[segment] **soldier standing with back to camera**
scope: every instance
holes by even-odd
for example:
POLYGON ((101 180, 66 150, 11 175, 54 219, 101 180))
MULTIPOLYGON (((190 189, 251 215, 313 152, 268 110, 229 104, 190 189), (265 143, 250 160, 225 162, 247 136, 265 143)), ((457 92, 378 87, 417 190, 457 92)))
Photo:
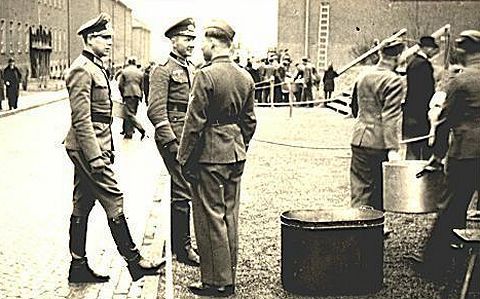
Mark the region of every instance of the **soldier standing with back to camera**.
POLYGON ((403 79, 394 71, 398 64, 398 59, 405 45, 400 41, 394 40, 384 46, 380 52, 380 60, 374 68, 360 75, 356 83, 358 103, 358 114, 357 121, 354 126, 351 145, 352 149, 350 176, 351 188, 351 206, 357 208, 364 206, 370 206, 378 210, 383 210, 383 187, 382 162, 389 160, 398 160, 400 157, 398 152, 399 148, 399 123, 401 116, 401 102, 404 98, 405 94, 403 79))
POLYGON ((121 72, 118 78, 118 85, 125 107, 125 118, 123 122, 123 133, 125 139, 131 139, 134 133, 134 128, 138 129, 141 135, 141 141, 145 136, 145 131, 142 125, 138 121, 136 117, 139 103, 142 101, 143 93, 143 72, 138 69, 136 65, 136 60, 134 57, 130 57, 127 61, 127 65, 121 72))
POLYGON ((64 142, 68 155, 74 165, 73 211, 71 216, 69 233, 70 237, 69 247, 72 258, 69 271, 68 280, 73 283, 104 282, 108 281, 109 277, 96 274, 88 265, 85 251, 88 217, 97 199, 106 213, 111 233, 119 252, 127 263, 131 277, 135 281, 146 275, 159 275, 158 271, 162 265, 155 265, 143 258, 132 239, 123 211, 123 195, 117 185, 112 167, 113 159, 113 144, 111 128, 112 118, 112 105, 110 85, 101 58, 107 56, 112 46, 112 30, 110 26, 110 18, 107 14, 103 13, 96 18, 89 21, 80 27, 77 33, 82 36, 84 43, 84 49, 80 56, 74 60, 66 75, 66 84, 69 95, 71 111, 71 127, 64 142))
POLYGON ((194 196, 192 200, 196 235, 200 258, 201 281, 188 287, 194 294, 202 296, 228 296, 234 293, 238 246, 238 222, 241 178, 245 163, 248 145, 255 131, 256 123, 254 112, 254 83, 249 73, 232 62, 229 56, 235 31, 223 21, 214 20, 205 29, 205 37, 202 49, 204 57, 210 63, 198 71, 196 75, 179 150, 177 156, 187 179, 192 182, 194 196))
POLYGON ((147 114, 155 129, 155 142, 171 177, 171 230, 172 252, 179 262, 191 265, 198 266, 199 262, 198 254, 191 244, 190 229, 190 213, 191 187, 182 175, 180 166, 176 158, 179 143, 182 133, 193 77, 193 65, 187 58, 191 56, 194 47, 193 43, 195 36, 195 25, 193 19, 187 18, 172 26, 165 32, 165 36, 171 40, 173 49, 169 56, 167 61, 162 64, 157 65, 150 76, 149 104, 147 114))

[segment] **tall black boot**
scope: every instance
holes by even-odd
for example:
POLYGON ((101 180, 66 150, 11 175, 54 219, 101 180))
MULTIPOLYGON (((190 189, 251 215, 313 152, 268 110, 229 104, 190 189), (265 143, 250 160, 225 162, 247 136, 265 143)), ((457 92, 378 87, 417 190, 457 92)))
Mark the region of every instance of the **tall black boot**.
POLYGON ((70 237, 69 246, 72 257, 72 259, 69 270, 68 281, 72 283, 100 283, 107 282, 110 277, 96 274, 88 265, 85 249, 88 217, 80 217, 72 215, 70 219, 70 226, 69 233, 70 237))
POLYGON ((127 263, 127 267, 131 276, 133 281, 136 281, 145 276, 150 275, 160 275, 159 270, 165 266, 165 259, 159 264, 155 264, 143 258, 133 241, 124 215, 121 215, 114 218, 109 218, 108 223, 114 240, 117 246, 119 253, 123 256, 127 263))
POLYGON ((200 260, 198 254, 191 244, 190 229, 190 209, 182 207, 180 209, 172 204, 171 213, 171 235, 172 253, 176 255, 177 261, 188 265, 195 266, 199 266, 200 260))

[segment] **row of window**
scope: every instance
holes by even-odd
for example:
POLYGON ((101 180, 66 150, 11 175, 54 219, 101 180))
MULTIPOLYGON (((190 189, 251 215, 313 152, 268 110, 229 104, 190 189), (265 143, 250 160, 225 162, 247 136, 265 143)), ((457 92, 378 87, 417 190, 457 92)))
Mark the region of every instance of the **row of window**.
POLYGON ((40 4, 44 3, 43 4, 56 8, 62 9, 67 7, 67 1, 69 0, 38 0, 39 5, 40 4))
MULTIPOLYGON (((29 53, 30 47, 30 28, 31 26, 33 33, 36 29, 35 25, 30 26, 27 24, 23 24, 20 22, 16 23, 13 21, 8 22, 8 26, 6 20, 2 19, 0 22, 0 54, 12 55, 16 53, 29 53)), ((57 53, 66 52, 67 34, 65 29, 49 28, 52 36, 51 41, 52 52, 57 53)), ((47 30, 47 27, 42 29, 47 30)))

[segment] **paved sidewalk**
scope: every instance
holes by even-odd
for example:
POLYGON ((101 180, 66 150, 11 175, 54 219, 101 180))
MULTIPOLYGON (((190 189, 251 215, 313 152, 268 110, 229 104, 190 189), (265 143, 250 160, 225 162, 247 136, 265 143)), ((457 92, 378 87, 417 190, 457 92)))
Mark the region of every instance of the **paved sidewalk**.
POLYGON ((8 110, 8 100, 6 99, 2 102, 2 106, 3 110, 0 110, 0 118, 11 115, 38 107, 48 104, 67 99, 68 98, 68 94, 66 89, 62 89, 57 91, 37 91, 33 92, 27 91, 20 91, 20 95, 18 101, 18 108, 13 110, 8 110))
MULTIPOLYGON (((157 299, 159 286, 164 284, 164 276, 150 276, 136 282, 132 282, 125 263, 118 253, 109 234, 103 214, 97 207, 96 211, 91 211, 97 215, 92 215, 87 243, 87 251, 93 255, 89 262, 94 269, 101 273, 110 274, 111 280, 106 284, 68 284, 67 279, 69 258, 68 251, 64 243, 60 244, 62 249, 50 255, 45 261, 46 264, 56 263, 56 270, 45 267, 47 271, 36 272, 39 267, 28 267, 28 261, 22 261, 13 265, 16 269, 5 267, 0 270, 3 282, 0 282, 0 298, 86 298, 105 299, 109 298, 122 299, 157 299), (49 273, 47 269, 54 270, 49 273)), ((166 197, 165 187, 169 178, 164 168, 160 169, 160 175, 141 182, 141 176, 132 176, 132 173, 145 173, 145 166, 157 164, 152 162, 152 156, 161 164, 153 139, 149 138, 140 143, 135 141, 122 141, 118 133, 121 127, 121 120, 116 119, 112 127, 118 147, 119 154, 115 164, 118 169, 119 184, 128 188, 122 189, 127 198, 137 198, 136 202, 129 199, 126 204, 127 217, 132 216, 130 223, 133 237, 141 241, 136 244, 142 245, 141 252, 146 257, 157 261, 162 255, 166 237, 168 233, 166 229, 168 225, 165 215, 169 207, 169 201, 166 197), (129 157, 125 156, 128 151, 136 152, 129 157), (154 194, 153 199, 147 194, 154 194), (144 190, 151 188, 155 190, 144 190)), ((68 99, 68 92, 64 89, 57 91, 21 92, 19 100, 19 108, 15 110, 0 110, 0 118, 14 115, 20 112, 68 99)), ((38 251, 33 258, 37 261, 41 261, 40 253, 48 252, 49 248, 37 247, 38 251)), ((22 255, 16 253, 12 256, 3 256, 6 260, 17 261, 22 255)), ((145 116, 145 107, 141 106, 139 113, 144 123, 148 121, 145 116)), ((19 238, 27 238, 28 232, 19 232, 19 238)), ((71 171, 69 164, 67 170, 71 171)), ((56 109, 57 105, 51 105, 56 109)), ((28 253, 33 249, 27 249, 28 253)))

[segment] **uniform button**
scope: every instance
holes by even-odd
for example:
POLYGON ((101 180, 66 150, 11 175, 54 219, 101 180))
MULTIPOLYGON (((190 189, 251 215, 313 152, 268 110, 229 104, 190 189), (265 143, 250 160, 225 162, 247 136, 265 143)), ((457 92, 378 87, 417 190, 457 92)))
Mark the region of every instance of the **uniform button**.
POLYGON ((176 121, 177 119, 177 117, 174 117, 173 120, 176 121))

